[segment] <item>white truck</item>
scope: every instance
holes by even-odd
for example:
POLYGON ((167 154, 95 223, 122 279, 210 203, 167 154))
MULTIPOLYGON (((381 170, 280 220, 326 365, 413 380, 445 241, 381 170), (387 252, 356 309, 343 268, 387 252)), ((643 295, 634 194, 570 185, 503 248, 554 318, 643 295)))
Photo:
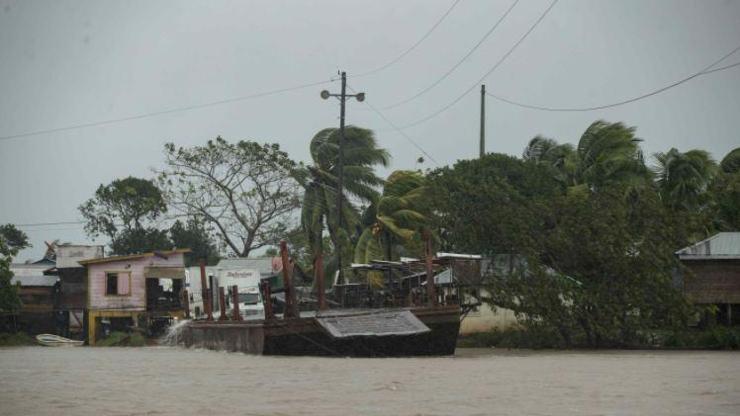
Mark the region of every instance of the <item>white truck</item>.
POLYGON ((259 287, 260 281, 260 271, 251 269, 235 269, 227 268, 218 270, 217 274, 219 286, 223 287, 227 295, 227 313, 231 314, 233 310, 233 298, 232 287, 237 284, 238 290, 239 311, 244 319, 264 319, 264 307, 259 287))

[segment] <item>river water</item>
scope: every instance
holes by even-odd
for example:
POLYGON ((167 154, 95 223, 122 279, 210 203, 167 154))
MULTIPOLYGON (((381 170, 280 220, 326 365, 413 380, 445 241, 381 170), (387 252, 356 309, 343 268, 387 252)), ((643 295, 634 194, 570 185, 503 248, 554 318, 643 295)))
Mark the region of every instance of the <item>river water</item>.
POLYGON ((656 352, 634 351, 579 352, 540 352, 460 349, 455 357, 366 359, 297 357, 266 357, 172 347, 125 348, 60 348, 25 347, 0 349, 0 415, 435 415, 740 415, 740 352, 656 352))

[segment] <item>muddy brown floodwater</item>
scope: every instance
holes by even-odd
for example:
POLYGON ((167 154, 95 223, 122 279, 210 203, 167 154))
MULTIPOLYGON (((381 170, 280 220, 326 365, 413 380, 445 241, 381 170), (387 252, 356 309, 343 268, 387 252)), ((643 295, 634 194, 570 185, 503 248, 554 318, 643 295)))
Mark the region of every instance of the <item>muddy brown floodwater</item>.
POLYGON ((740 415, 740 352, 652 352, 638 351, 564 352, 476 350, 459 350, 456 357, 362 359, 298 357, 267 357, 167 347, 131 348, 60 348, 26 347, 0 349, 0 415, 13 415, 396 415, 740 415))

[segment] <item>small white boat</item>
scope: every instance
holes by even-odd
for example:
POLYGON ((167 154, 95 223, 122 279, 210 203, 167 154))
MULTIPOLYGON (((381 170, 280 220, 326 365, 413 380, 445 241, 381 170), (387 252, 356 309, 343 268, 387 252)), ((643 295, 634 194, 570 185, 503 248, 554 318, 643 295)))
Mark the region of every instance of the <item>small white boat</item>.
POLYGON ((84 344, 84 341, 73 340, 56 335, 52 334, 40 334, 36 336, 37 342, 42 345, 47 346, 59 347, 60 346, 80 346, 84 344))

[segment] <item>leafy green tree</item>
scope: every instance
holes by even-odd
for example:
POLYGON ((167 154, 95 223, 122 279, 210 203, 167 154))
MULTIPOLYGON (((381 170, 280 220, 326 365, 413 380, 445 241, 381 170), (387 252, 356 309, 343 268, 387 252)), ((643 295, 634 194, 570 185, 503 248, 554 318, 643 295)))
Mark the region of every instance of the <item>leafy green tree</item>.
MULTIPOLYGON (((375 165, 387 166, 390 157, 386 150, 378 147, 372 130, 347 125, 345 129, 345 139, 343 149, 343 198, 342 213, 338 213, 336 203, 337 199, 338 157, 339 131, 335 128, 323 129, 314 136, 310 144, 312 164, 298 171, 297 178, 304 189, 303 206, 301 214, 301 224, 314 254, 323 252, 323 232, 327 230, 334 247, 343 247, 342 257, 349 260, 352 254, 351 237, 360 226, 360 219, 357 209, 350 198, 353 197, 362 201, 373 201, 379 196, 376 188, 384 182, 374 173, 375 165)), ((325 262, 327 269, 331 268, 331 262, 325 262)))
MULTIPOLYGON (((663 206, 655 192, 648 188, 642 190, 637 203, 624 199, 624 189, 615 187, 585 196, 568 195, 555 200, 550 215, 554 220, 552 226, 545 229, 544 244, 540 264, 558 276, 567 276, 580 283, 565 293, 564 304, 572 316, 573 332, 582 336, 584 344, 594 347, 628 345, 636 340, 640 330, 685 323, 688 309, 681 293, 673 284, 673 271, 680 267, 673 254, 676 248, 673 244, 673 226, 670 214, 663 206)), ((540 315, 542 319, 552 319, 552 316, 540 315)))
POLYGON ((18 286, 11 283, 13 274, 10 270, 10 265, 14 256, 21 250, 30 246, 26 234, 11 224, 0 225, 0 314, 15 314, 21 308, 22 304, 18 294, 18 286))
POLYGON ((359 263, 366 263, 372 260, 393 260, 398 258, 400 250, 404 248, 409 249, 415 239, 418 250, 422 230, 429 226, 429 214, 428 191, 425 178, 419 171, 395 171, 386 180, 383 193, 377 201, 372 203, 365 212, 368 217, 367 225, 360 236, 356 246, 354 260, 359 263))
POLYGON ((78 208, 86 220, 85 231, 92 236, 105 235, 111 240, 111 249, 114 254, 124 254, 164 249, 171 247, 166 232, 159 229, 155 226, 156 222, 167 210, 163 195, 152 181, 133 177, 129 177, 122 179, 117 179, 105 186, 101 184, 93 196, 78 208))
POLYGON ((479 159, 459 161, 452 167, 441 168, 429 174, 430 200, 433 204, 435 226, 440 234, 443 250, 480 253, 491 255, 502 253, 524 255, 537 252, 544 224, 545 214, 549 199, 564 192, 565 187, 554 175, 550 166, 522 160, 506 155, 491 153, 479 159))
POLYGON ((118 232, 115 238, 111 240, 110 247, 112 254, 121 255, 134 253, 151 252, 157 250, 168 250, 172 248, 173 244, 169 238, 167 230, 162 230, 151 227, 146 228, 136 229, 129 230, 125 229, 118 232))
POLYGON ((717 170, 716 164, 707 151, 695 149, 683 153, 672 147, 668 152, 654 154, 656 161, 655 173, 659 192, 662 200, 672 209, 697 210, 704 208, 709 201, 708 189, 713 180, 717 170))
POLYGON ((186 255, 186 266, 193 266, 199 264, 200 260, 204 259, 207 265, 216 265, 220 259, 219 252, 211 237, 211 234, 204 223, 196 218, 188 218, 185 223, 177 219, 169 230, 171 242, 175 247, 182 248, 188 248, 192 251, 186 255))
POLYGON ((172 143, 165 145, 165 156, 166 168, 160 172, 159 181, 169 205, 178 215, 198 218, 210 225, 228 250, 237 256, 246 257, 255 249, 274 244, 289 230, 293 211, 298 208, 300 203, 297 184, 292 177, 297 166, 277 144, 261 144, 250 141, 230 143, 219 137, 203 146, 177 147, 172 143))
POLYGON ((608 167, 629 166, 640 158, 632 156, 630 164, 599 157, 606 165, 591 170, 579 167, 582 179, 598 172, 612 179, 596 178, 580 183, 587 192, 573 192, 573 181, 564 183, 553 173, 554 165, 546 162, 549 151, 536 155, 531 152, 522 160, 502 155, 491 154, 477 160, 457 162, 453 167, 440 169, 430 174, 435 216, 447 249, 484 254, 495 261, 489 275, 489 303, 514 310, 526 328, 558 333, 563 345, 618 346, 633 343, 643 329, 671 326, 685 320, 689 309, 681 294, 672 284, 672 271, 679 266, 674 256, 679 223, 660 199, 652 186, 634 186, 631 175, 636 179, 650 177, 638 166, 619 173, 608 167))

